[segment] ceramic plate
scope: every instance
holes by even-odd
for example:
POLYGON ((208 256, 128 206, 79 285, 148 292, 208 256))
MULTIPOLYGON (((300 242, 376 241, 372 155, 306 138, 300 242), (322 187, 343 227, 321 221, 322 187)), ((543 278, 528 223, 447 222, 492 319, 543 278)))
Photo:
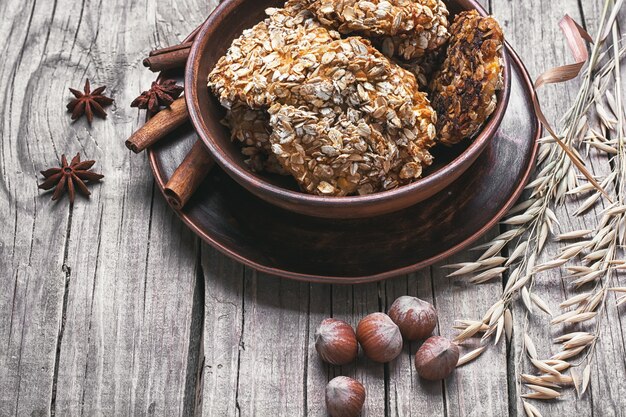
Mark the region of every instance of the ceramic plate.
MULTIPOLYGON (((508 109, 496 136, 474 164, 452 185, 429 199, 402 211, 367 219, 337 220, 310 217, 283 210, 264 202, 245 190, 217 168, 213 170, 187 205, 178 215, 201 238, 227 255, 257 270, 285 277, 307 281, 349 284, 380 280, 424 268, 465 248, 496 224, 520 196, 533 168, 540 129, 531 105, 532 84, 524 67, 514 51, 509 48, 511 59, 511 93, 508 109)), ((158 185, 162 192, 167 181, 198 137, 189 122, 149 150, 149 159, 158 185)), ((183 72, 166 75, 183 79, 183 72)))

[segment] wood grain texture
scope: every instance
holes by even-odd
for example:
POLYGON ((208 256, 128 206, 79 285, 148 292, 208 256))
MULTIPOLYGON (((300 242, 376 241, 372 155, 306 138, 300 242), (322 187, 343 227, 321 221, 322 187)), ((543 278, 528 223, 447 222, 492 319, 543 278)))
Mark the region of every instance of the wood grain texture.
POLYGON ((275 278, 247 269, 245 278, 244 303, 244 323, 241 344, 239 378, 237 389, 239 410, 242 415, 303 416, 306 411, 306 392, 305 388, 308 351, 308 334, 309 284, 275 278))
POLYGON ((43 77, 49 77, 54 71, 43 54, 52 16, 54 10, 46 4, 36 6, 35 2, 3 3, 0 8, 5 17, 0 24, 3 43, 3 59, 0 65, 0 84, 3 98, 0 118, 1 142, 0 164, 2 173, 0 192, 0 276, 2 280, 0 335, 2 342, 0 350, 0 415, 47 415, 50 411, 59 335, 62 324, 62 313, 68 276, 66 251, 69 217, 68 205, 59 205, 37 197, 36 179, 40 167, 58 161, 57 147, 65 140, 60 126, 47 126, 44 103, 37 96, 36 91, 44 86, 43 77), (26 110, 38 107, 43 111, 37 114, 26 110), (8 48, 8 38, 15 47, 8 48))
POLYGON ((203 245, 202 252, 203 277, 205 284, 205 307, 203 352, 204 356, 202 371, 202 408, 198 410, 199 415, 210 416, 236 415, 239 409, 237 388, 238 384, 241 355, 245 348, 243 339, 244 313, 244 268, 239 264, 226 258, 211 247, 203 245))
MULTIPOLYGON (((356 362, 338 369, 321 363, 314 348, 314 330, 324 317, 334 316, 355 324, 370 312, 385 311, 397 296, 409 294, 434 302, 439 312, 438 332, 452 337, 451 324, 457 318, 479 318, 501 292, 501 281, 475 288, 461 279, 448 279, 438 266, 378 284, 343 286, 297 283, 256 273, 225 257, 196 238, 172 212, 154 186, 145 156, 133 156, 124 146, 124 139, 143 122, 143 115, 127 105, 155 77, 140 64, 150 50, 178 42, 215 8, 217 0, 139 1, 56 0, 52 2, 7 0, 0 2, 0 35, 2 55, 0 66, 0 226, 0 416, 94 415, 325 416, 324 385, 337 374, 355 377, 367 386, 366 416, 523 416, 513 372, 520 365, 514 359, 521 346, 521 315, 514 316, 518 326, 507 356, 503 343, 461 369, 443 384, 424 383, 414 373, 413 356, 420 344, 408 344, 395 362, 385 365, 373 363, 360 354, 356 362), (55 203, 36 189, 38 171, 55 164, 62 154, 80 153, 85 157, 99 160, 94 169, 106 176, 102 184, 91 187, 91 200, 78 199, 72 210, 66 200, 55 203), (106 84, 115 101, 107 121, 95 120, 91 128, 82 120, 72 124, 65 112, 69 87, 81 86, 87 76, 96 85, 106 84)), ((507 36, 534 76, 551 66, 570 61, 556 22, 566 12, 594 32, 601 5, 599 1, 567 0, 516 2, 493 0, 484 2, 502 22, 507 36)), ((561 401, 537 404, 545 415, 623 415, 626 407, 625 314, 614 307, 614 298, 609 298, 588 394, 576 401, 571 392, 561 401)), ((541 92, 549 118, 556 120, 576 92, 576 81, 541 92)), ((537 281, 553 310, 571 292, 558 271, 542 274, 537 281)), ((579 202, 573 200, 557 212, 563 230, 593 226, 598 209, 578 218, 571 217, 579 202)), ((541 318, 530 332, 541 353, 547 355, 557 347, 546 342, 561 329, 549 329, 541 318)), ((597 176, 607 172, 607 160, 594 156, 589 166, 597 176)), ((446 262, 471 260, 476 255, 467 251, 446 262)), ((561 245, 551 242, 545 256, 555 255, 561 245)))
POLYGON ((0 75, 3 94, 2 123, 2 220, 1 265, 3 285, 1 335, 3 340, 0 369, 0 415, 146 415, 183 415, 186 401, 193 401, 186 382, 195 369, 187 370, 197 352, 192 331, 198 241, 154 192, 153 181, 144 157, 134 158, 123 146, 123 139, 143 121, 143 115, 127 105, 155 77, 141 68, 141 59, 150 49, 177 42, 206 16, 208 11, 206 1, 183 1, 173 5, 148 1, 136 2, 58 1, 52 2, 2 2, 1 38, 4 46, 0 75), (98 161, 94 169, 106 175, 102 185, 91 186, 91 201, 79 199, 71 210, 66 199, 55 203, 36 189, 38 171, 57 163, 62 153, 72 156, 77 152, 98 161), (95 86, 108 85, 107 92, 117 100, 106 121, 96 120, 90 129, 83 119, 73 124, 65 113, 69 87, 81 86, 87 76, 95 86))

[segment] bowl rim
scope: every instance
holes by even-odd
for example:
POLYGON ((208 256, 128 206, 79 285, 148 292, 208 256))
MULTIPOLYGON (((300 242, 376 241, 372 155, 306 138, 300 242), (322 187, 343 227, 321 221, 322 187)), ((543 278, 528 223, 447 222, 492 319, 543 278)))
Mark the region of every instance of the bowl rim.
MULTIPOLYGON (((200 109, 198 93, 195 87, 200 67, 198 62, 209 39, 207 35, 220 20, 220 15, 232 12, 246 0, 223 0, 202 25, 193 42, 185 70, 185 98, 190 118, 199 136, 218 165, 239 184, 261 191, 275 199, 292 204, 323 208, 357 208, 404 198, 408 195, 421 191, 436 189, 448 176, 453 175, 455 171, 464 165, 470 166, 486 147, 497 131, 508 107, 510 92, 510 49, 506 43, 503 48, 504 68, 503 72, 504 88, 499 92, 500 96, 495 110, 467 148, 451 161, 435 172, 412 183, 390 190, 365 195, 349 196, 322 196, 286 189, 263 179, 232 161, 211 136, 207 127, 204 123, 200 109)), ((484 16, 489 14, 476 0, 459 0, 484 16)))

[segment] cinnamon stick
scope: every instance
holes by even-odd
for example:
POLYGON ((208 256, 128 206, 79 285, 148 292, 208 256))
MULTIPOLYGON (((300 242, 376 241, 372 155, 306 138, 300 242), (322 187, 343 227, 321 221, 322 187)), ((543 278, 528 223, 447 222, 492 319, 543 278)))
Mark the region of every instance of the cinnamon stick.
POLYGON ((162 110, 154 116, 133 134, 126 142, 126 146, 135 153, 138 153, 157 142, 171 132, 188 120, 188 113, 184 96, 174 101, 169 108, 162 110))
POLYGON ((182 163, 176 170, 168 182, 165 187, 165 195, 168 201, 174 208, 179 210, 183 208, 208 174, 214 164, 214 162, 202 141, 198 139, 189 152, 182 163))
POLYGON ((151 51, 148 58, 144 59, 143 65, 148 68, 153 72, 157 72, 186 66, 185 65, 189 55, 192 42, 182 44, 156 50, 151 51))

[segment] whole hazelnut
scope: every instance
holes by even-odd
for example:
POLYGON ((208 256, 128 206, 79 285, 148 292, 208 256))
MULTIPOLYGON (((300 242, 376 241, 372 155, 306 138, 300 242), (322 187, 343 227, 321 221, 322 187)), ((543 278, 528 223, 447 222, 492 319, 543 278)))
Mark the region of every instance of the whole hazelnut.
POLYGON ((331 380, 326 387, 326 405, 328 413, 331 417, 357 417, 361 412, 365 399, 365 389, 363 385, 354 379, 344 376, 340 376, 331 380))
POLYGON ((358 324, 356 334, 357 338, 363 349, 366 356, 374 361, 384 363, 388 362, 396 358, 400 354, 403 344, 402 336, 398 327, 385 313, 373 313, 363 318, 358 324))
POLYGON ((344 321, 331 318, 327 318, 322 321, 318 327, 315 334, 315 347, 322 360, 334 365, 344 365, 355 360, 358 353, 358 345, 355 333, 352 327, 344 321))
POLYGON ((407 340, 411 340, 425 339, 431 335, 437 324, 437 314, 433 305, 416 297, 406 296, 401 296, 392 304, 388 312, 390 317, 398 326, 403 337, 407 340))
POLYGON ((421 378, 428 380, 435 381, 444 379, 452 373, 456 367, 459 357, 459 351, 458 346, 446 338, 439 336, 433 336, 426 340, 417 352, 415 358, 415 363, 416 369, 421 378))

